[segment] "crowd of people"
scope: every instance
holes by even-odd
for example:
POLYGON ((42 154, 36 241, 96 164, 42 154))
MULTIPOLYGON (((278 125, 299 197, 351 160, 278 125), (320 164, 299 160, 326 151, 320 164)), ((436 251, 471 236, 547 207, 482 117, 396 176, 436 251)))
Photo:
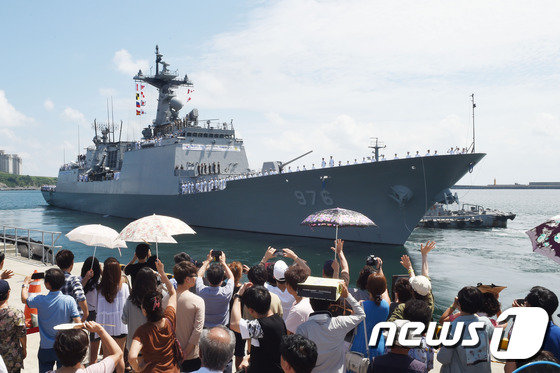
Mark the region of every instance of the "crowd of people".
MULTIPOLYGON (((312 274, 307 262, 292 250, 268 248, 259 263, 243 264, 237 261, 228 263, 225 252, 211 250, 203 262, 197 262, 184 252, 175 255, 172 275, 165 272, 164 264, 152 254, 148 244, 139 244, 131 261, 124 266, 113 256, 101 263, 91 256, 83 263, 80 276, 73 275, 74 255, 70 250, 60 250, 56 256, 57 267, 46 270, 43 278, 48 294, 28 294, 32 277, 26 277, 21 288, 21 302, 36 310, 41 343, 37 356, 40 372, 71 372, 287 372, 307 373, 334 372, 426 372, 433 369, 435 358, 440 362, 442 372, 491 372, 490 342, 495 328, 507 329, 511 325, 496 322, 502 308, 498 298, 503 287, 479 284, 460 289, 454 302, 439 318, 439 323, 450 322, 450 334, 454 334, 457 323, 483 322, 484 328, 476 330, 480 343, 475 346, 464 346, 460 341, 473 339, 469 330, 461 334, 459 343, 434 350, 426 341, 427 325, 435 320, 434 305, 428 258, 436 243, 431 241, 421 246, 421 274, 417 275, 408 256, 403 254, 400 262, 408 274, 397 278, 389 289, 381 258, 370 256, 357 273, 355 287, 350 284, 350 268, 344 252, 344 242, 338 239, 332 247, 336 259, 325 261, 320 277, 338 281, 340 297, 332 299, 321 296, 307 298, 299 290, 312 274), (404 346, 398 337, 409 321, 425 324, 424 332, 408 331, 407 338, 417 341, 416 347, 404 346), (371 341, 374 326, 385 321, 394 323, 397 337, 392 342, 389 334, 381 334, 376 341, 371 341), (78 328, 56 331, 55 326, 71 322, 80 324, 78 328)), ((9 269, 0 273, 0 371, 20 372, 27 352, 26 327, 22 311, 8 306, 11 291, 7 280, 14 275, 9 269)), ((531 360, 560 361, 560 328, 551 321, 558 306, 558 297, 545 287, 534 286, 524 299, 514 301, 513 307, 542 307, 550 319, 541 351, 531 360)), ((531 361, 525 360, 505 362, 504 371, 509 373, 531 361)), ((5 258, 0 253, 0 271, 5 258)))

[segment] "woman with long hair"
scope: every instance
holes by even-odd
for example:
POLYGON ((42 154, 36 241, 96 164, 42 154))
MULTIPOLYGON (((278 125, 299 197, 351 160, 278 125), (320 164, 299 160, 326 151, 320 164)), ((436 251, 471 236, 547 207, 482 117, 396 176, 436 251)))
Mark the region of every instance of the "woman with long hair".
POLYGON ((127 349, 130 350, 130 348, 134 334, 138 327, 139 327, 147 322, 147 318, 142 312, 141 307, 143 298, 145 294, 156 292, 158 288, 157 281, 157 275, 151 268, 145 267, 139 270, 136 276, 136 280, 133 285, 130 295, 125 303, 122 316, 123 323, 128 325, 128 332, 126 342, 127 349))
POLYGON ((162 281, 165 285, 169 294, 168 305, 164 309, 163 298, 161 292, 156 291, 145 294, 142 303, 142 312, 147 317, 148 322, 138 328, 135 333, 129 353, 129 362, 131 366, 135 371, 157 372, 166 372, 179 373, 179 364, 182 360, 182 353, 175 336, 177 295, 176 291, 164 271, 163 263, 158 259, 156 265, 162 281))
MULTIPOLYGON (((97 288, 101 274, 101 267, 98 259, 92 256, 84 261, 81 271, 81 281, 84 291, 89 313, 86 321, 96 321, 97 288)), ((90 343, 89 347, 89 364, 93 364, 97 362, 100 340, 96 338, 95 333, 89 333, 89 339, 90 343)))
MULTIPOLYGON (((120 264, 115 258, 111 257, 105 260, 103 268, 102 277, 97 289, 98 293, 96 310, 97 312, 97 322, 104 325, 107 332, 117 343, 124 352, 124 349, 128 332, 128 328, 122 321, 122 315, 124 306, 130 292, 128 285, 122 275, 120 264)), ((125 372, 124 362, 120 361, 115 370, 119 373, 125 372)), ((102 345, 103 354, 105 355, 107 347, 102 345)))
POLYGON ((369 293, 370 300, 364 301, 362 304, 366 315, 366 319, 356 327, 356 331, 350 351, 361 352, 365 356, 369 356, 370 359, 384 354, 385 349, 384 339, 382 335, 378 344, 376 347, 369 347, 369 355, 367 350, 372 330, 377 323, 386 321, 389 314, 389 308, 390 300, 387 289, 387 283, 382 268, 382 260, 379 258, 378 262, 379 272, 368 275, 366 287, 369 293))

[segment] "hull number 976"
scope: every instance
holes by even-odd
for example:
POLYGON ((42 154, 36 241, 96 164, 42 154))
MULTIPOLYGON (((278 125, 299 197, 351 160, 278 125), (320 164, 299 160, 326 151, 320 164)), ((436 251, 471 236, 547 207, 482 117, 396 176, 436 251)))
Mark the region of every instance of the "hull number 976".
POLYGON ((318 198, 324 204, 328 206, 333 205, 333 200, 331 197, 329 192, 325 190, 318 192, 311 190, 301 191, 297 190, 293 193, 299 205, 307 205, 312 206, 316 205, 318 198))

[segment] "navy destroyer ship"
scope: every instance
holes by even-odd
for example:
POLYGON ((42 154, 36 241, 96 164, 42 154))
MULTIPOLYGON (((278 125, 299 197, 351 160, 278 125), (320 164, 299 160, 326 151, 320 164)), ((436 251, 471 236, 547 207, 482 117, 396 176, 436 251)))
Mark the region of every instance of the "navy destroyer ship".
POLYGON ((146 76, 140 70, 133 80, 154 86, 159 92, 156 118, 142 133, 142 141, 122 141, 111 124, 96 124, 93 144, 73 162, 63 165, 60 169, 56 186, 44 186, 41 193, 50 205, 62 208, 132 219, 155 213, 179 218, 191 225, 245 231, 333 239, 333 229, 301 227, 300 222, 311 213, 327 208, 338 207, 359 211, 373 220, 378 227, 364 228, 344 228, 340 233, 345 240, 402 245, 437 198, 473 168, 486 154, 470 152, 466 154, 415 157, 383 161, 379 160, 379 147, 375 146, 370 160, 360 163, 336 166, 328 160, 318 167, 290 172, 289 162, 275 161, 264 162, 259 170, 249 168, 243 140, 237 136, 232 123, 199 119, 197 108, 183 116, 179 114, 182 104, 176 97, 178 87, 192 87, 188 76, 180 77, 176 71, 171 71, 156 46, 155 75, 146 76))

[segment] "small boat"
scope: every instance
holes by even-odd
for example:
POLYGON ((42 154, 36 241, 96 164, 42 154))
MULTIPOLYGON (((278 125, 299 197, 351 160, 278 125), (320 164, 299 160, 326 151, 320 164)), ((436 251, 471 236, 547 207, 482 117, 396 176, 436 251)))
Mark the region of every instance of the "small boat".
POLYGON ((430 208, 418 224, 419 227, 448 229, 449 228, 459 229, 482 228, 507 228, 507 220, 513 220, 517 214, 503 212, 478 205, 466 203, 462 204, 460 209, 450 209, 450 203, 437 203, 430 208))

